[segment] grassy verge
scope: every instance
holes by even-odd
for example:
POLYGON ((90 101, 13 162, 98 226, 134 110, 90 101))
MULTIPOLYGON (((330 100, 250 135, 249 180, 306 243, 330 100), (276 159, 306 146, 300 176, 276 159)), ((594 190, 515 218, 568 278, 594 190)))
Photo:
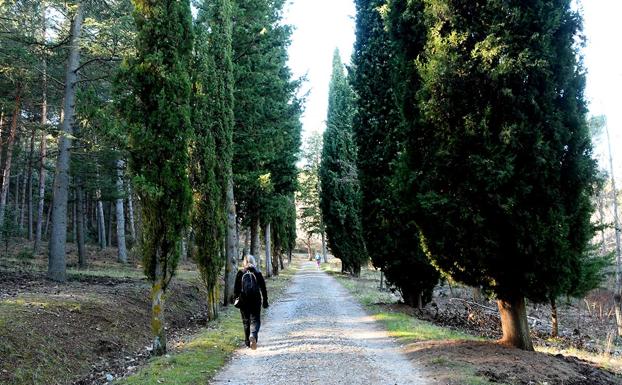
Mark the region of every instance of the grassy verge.
MULTIPOLYGON (((340 261, 334 259, 327 264, 322 265, 324 270, 335 277, 365 308, 370 315, 382 325, 388 332, 393 337, 411 353, 417 357, 417 361, 423 365, 431 378, 436 378, 440 383, 447 384, 486 385, 495 384, 499 385, 516 383, 515 379, 489 379, 490 371, 496 363, 494 359, 487 362, 464 358, 464 354, 471 355, 497 354, 501 356, 508 354, 493 344, 485 344, 486 339, 462 331, 436 325, 413 317, 407 307, 396 304, 398 297, 389 291, 379 289, 380 273, 371 269, 362 269, 361 277, 357 279, 341 274, 340 261), (482 345, 493 345, 489 350, 482 345), (436 374, 442 374, 442 380, 436 374)), ((544 355, 532 356, 525 354, 520 356, 525 366, 529 366, 529 360, 541 360, 555 364, 553 357, 557 355, 572 356, 588 362, 593 366, 616 373, 622 373, 622 359, 608 355, 598 354, 576 349, 566 350, 552 346, 537 346, 536 351, 544 355)))
MULTIPOLYGON (((243 343, 242 326, 238 309, 230 306, 222 312, 218 320, 209 324, 207 329, 174 347, 172 353, 163 357, 154 358, 143 368, 133 375, 115 382, 119 385, 155 385, 159 384, 184 385, 205 384, 223 366, 234 351, 243 343)), ((267 280, 270 301, 275 302, 283 293, 298 269, 299 263, 295 260, 291 266, 280 272, 279 276, 267 280)))
MULTIPOLYGON (((368 313, 386 329, 389 335, 397 340, 400 344, 405 345, 417 342, 438 341, 484 341, 484 339, 460 331, 442 327, 433 324, 416 318, 399 310, 392 310, 383 305, 396 303, 399 297, 385 289, 379 291, 380 273, 374 270, 366 268, 362 269, 360 278, 357 279, 341 274, 340 260, 333 259, 323 266, 323 270, 332 275, 362 304, 368 313)), ((482 376, 477 375, 477 368, 465 363, 454 362, 443 357, 436 357, 428 361, 426 366, 453 371, 453 378, 458 378, 460 384, 469 385, 505 385, 499 382, 494 383, 482 376)))

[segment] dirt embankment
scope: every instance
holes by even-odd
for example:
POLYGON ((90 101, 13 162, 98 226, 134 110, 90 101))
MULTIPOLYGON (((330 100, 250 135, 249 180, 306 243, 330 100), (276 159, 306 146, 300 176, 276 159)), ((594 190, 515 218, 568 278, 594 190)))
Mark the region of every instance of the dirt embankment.
MULTIPOLYGON (((136 366, 147 358, 150 341, 150 318, 149 283, 143 279, 73 276, 66 284, 60 285, 46 280, 41 273, 0 271, 0 384, 86 384, 105 379, 107 374, 127 371, 128 367, 136 366)), ((168 291, 165 312, 170 340, 174 340, 176 334, 198 327, 205 322, 204 298, 197 284, 174 279, 168 291)))

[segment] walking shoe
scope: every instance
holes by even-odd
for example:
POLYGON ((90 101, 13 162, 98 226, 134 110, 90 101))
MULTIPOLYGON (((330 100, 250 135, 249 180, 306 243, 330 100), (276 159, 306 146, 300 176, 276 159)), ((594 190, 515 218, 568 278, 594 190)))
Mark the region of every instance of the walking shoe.
POLYGON ((254 336, 250 336, 250 347, 252 350, 256 350, 257 346, 257 341, 255 337, 254 336))

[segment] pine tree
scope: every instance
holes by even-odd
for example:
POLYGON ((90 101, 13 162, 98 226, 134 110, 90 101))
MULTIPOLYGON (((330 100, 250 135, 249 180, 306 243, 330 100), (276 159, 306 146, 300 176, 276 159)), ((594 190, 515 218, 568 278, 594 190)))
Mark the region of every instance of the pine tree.
POLYGON ((397 76, 392 44, 381 13, 386 9, 386 0, 357 0, 356 37, 351 82, 357 97, 353 129, 357 143, 359 176, 363 198, 361 211, 364 238, 373 263, 385 273, 388 281, 399 289, 405 302, 413 306, 420 306, 430 300, 432 291, 440 276, 422 250, 415 226, 401 210, 395 186, 397 157, 402 150, 404 139, 401 117, 396 102, 396 92, 402 80, 397 76))
POLYGON ((342 270, 356 276, 360 276, 361 267, 368 259, 362 235, 360 212, 361 206, 361 196, 356 163, 356 150, 352 130, 352 121, 354 110, 353 101, 353 93, 347 80, 344 69, 338 50, 335 50, 333 62, 333 71, 329 91, 329 101, 326 130, 324 134, 322 157, 320 172, 321 191, 320 202, 323 220, 326 226, 329 246, 334 256, 342 260, 342 270))
POLYGON ((153 349, 154 354, 161 355, 166 352, 166 341, 164 323, 164 295, 177 267, 182 229, 187 228, 191 198, 187 172, 188 166, 188 142, 191 130, 190 111, 190 81, 189 77, 192 47, 192 19, 189 0, 182 1, 174 0, 157 1, 151 0, 134 0, 136 8, 134 15, 138 33, 136 39, 136 57, 128 60, 121 77, 129 86, 130 94, 121 100, 130 126, 129 137, 130 166, 134 174, 134 185, 141 201, 143 231, 141 249, 145 271, 151 282, 153 349))
MULTIPOLYGON (((405 184, 410 206, 428 253, 438 267, 458 281, 474 286, 480 286, 496 295, 502 319, 503 343, 527 350, 532 350, 526 315, 525 297, 536 302, 545 302, 570 286, 574 269, 585 259, 587 245, 595 232, 590 220, 592 205, 590 200, 595 182, 595 163, 591 157, 591 143, 585 119, 584 76, 574 41, 581 29, 581 17, 571 8, 571 0, 512 2, 434 0, 426 2, 410 2, 403 15, 412 32, 422 22, 421 14, 411 12, 424 4, 429 33, 424 53, 418 60, 417 68, 407 64, 415 62, 416 56, 405 57, 404 66, 412 71, 406 78, 410 86, 420 78, 421 88, 417 93, 404 93, 404 108, 409 114, 408 167, 410 171, 405 184)), ((401 38, 404 43, 411 38, 406 31, 401 38)))

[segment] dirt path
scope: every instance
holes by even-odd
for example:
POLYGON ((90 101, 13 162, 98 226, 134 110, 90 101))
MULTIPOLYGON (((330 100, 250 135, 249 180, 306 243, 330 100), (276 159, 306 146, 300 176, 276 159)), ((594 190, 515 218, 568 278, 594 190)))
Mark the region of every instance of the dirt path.
POLYGON ((379 384, 387 385, 404 384, 425 385, 420 372, 406 357, 399 352, 399 348, 383 329, 367 315, 351 295, 333 278, 317 269, 314 263, 306 263, 294 278, 292 284, 281 301, 272 305, 268 312, 263 316, 257 351, 245 348, 237 351, 229 364, 213 379, 212 384, 267 385, 312 384, 379 384))

